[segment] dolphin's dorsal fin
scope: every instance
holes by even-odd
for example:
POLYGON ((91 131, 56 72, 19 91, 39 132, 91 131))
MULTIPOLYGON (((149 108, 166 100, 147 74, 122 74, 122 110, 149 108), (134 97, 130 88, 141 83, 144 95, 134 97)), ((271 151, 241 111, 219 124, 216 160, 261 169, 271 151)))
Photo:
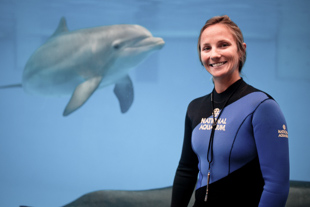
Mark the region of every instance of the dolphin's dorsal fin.
POLYGON ((57 28, 51 37, 57 36, 58 35, 69 31, 67 27, 65 16, 64 18, 63 16, 60 20, 60 21, 57 28))
POLYGON ((84 82, 77 86, 71 98, 64 111, 63 116, 66 116, 76 110, 83 105, 98 87, 99 86, 102 79, 101 75, 97 77, 94 77, 84 82))

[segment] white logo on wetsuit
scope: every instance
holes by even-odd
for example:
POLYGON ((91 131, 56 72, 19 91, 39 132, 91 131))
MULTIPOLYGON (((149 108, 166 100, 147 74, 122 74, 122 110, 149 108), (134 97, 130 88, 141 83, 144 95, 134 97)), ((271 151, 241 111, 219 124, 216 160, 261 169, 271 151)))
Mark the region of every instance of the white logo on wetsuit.
MULTIPOLYGON (((199 130, 210 130, 212 129, 212 125, 214 121, 213 122, 213 117, 211 118, 202 118, 201 120, 201 124, 199 128, 199 130)), ((224 118, 219 118, 218 122, 217 120, 217 125, 215 130, 225 131, 226 124, 226 120, 228 119, 224 118)), ((220 109, 219 108, 215 108, 213 112, 215 118, 218 117, 219 113, 220 113, 220 109)))
POLYGON ((278 130, 278 135, 279 133, 278 137, 281 137, 288 138, 288 133, 286 129, 286 126, 284 125, 281 127, 284 129, 278 130))
POLYGON ((213 112, 215 118, 217 118, 218 114, 219 116, 220 110, 219 108, 215 108, 213 112))

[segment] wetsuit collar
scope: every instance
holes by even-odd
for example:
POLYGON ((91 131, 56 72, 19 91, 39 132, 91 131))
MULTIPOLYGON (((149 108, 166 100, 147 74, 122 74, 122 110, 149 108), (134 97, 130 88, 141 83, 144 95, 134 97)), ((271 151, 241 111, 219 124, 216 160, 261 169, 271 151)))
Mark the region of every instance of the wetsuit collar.
POLYGON ((228 98, 233 91, 235 91, 236 88, 243 85, 244 83, 245 85, 245 83, 241 77, 239 80, 238 80, 230 86, 223 92, 221 93, 217 93, 214 89, 214 102, 220 103, 228 99, 228 98))

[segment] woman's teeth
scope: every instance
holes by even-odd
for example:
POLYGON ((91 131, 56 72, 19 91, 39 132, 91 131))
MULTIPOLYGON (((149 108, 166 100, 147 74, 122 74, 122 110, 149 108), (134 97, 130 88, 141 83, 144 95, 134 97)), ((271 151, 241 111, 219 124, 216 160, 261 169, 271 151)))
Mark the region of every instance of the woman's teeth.
POLYGON ((210 64, 210 66, 215 67, 221 66, 222 65, 226 63, 227 62, 220 62, 222 63, 218 63, 210 64))

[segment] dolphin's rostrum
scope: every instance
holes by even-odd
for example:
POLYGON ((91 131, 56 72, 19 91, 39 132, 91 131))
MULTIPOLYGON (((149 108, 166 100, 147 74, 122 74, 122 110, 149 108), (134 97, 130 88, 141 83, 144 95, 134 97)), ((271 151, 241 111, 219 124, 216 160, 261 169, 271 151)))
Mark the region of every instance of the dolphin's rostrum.
POLYGON ((141 62, 151 53, 162 48, 165 43, 162 38, 153 37, 149 31, 140 25, 116 25, 106 26, 70 31, 67 28, 65 18, 61 18, 58 27, 52 36, 40 47, 35 51, 26 64, 23 75, 22 86, 27 93, 48 96, 72 95, 70 100, 65 109, 63 115, 66 116, 76 110, 84 104, 96 89, 110 85, 115 84, 114 92, 119 100, 122 114, 127 112, 133 101, 134 94, 132 82, 128 74, 129 70, 137 65, 141 62))

